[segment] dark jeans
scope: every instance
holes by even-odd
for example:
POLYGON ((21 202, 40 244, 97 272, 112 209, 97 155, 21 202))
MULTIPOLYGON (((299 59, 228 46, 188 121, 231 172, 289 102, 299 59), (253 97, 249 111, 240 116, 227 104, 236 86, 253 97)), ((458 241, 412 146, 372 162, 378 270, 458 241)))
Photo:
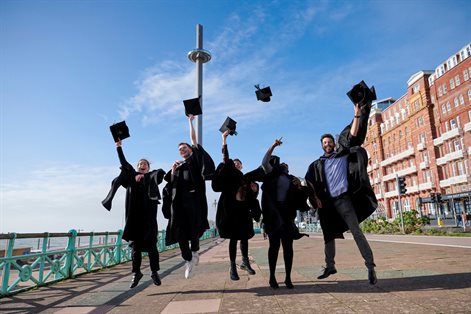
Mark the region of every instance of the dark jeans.
MULTIPOLYGON (((132 250, 132 272, 135 273, 141 273, 140 268, 141 268, 142 258, 142 243, 134 241, 133 243, 132 250)), ((156 272, 160 270, 159 259, 159 255, 158 251, 156 247, 152 247, 149 251, 148 253, 150 265, 151 272, 156 272)))
POLYGON ((179 244, 182 258, 186 261, 191 261, 192 259, 192 252, 198 252, 200 248, 199 243, 199 239, 194 239, 190 241, 180 241, 179 244), (190 243, 188 242, 191 242, 191 250, 190 247, 190 243))
MULTIPOLYGON (((350 231, 365 262, 366 267, 369 269, 375 267, 373 255, 372 251, 363 233, 360 228, 353 204, 349 194, 345 193, 338 197, 333 199, 335 209, 347 225, 350 231)), ((335 263, 335 240, 331 240, 325 244, 325 257, 326 267, 334 267, 335 263)))

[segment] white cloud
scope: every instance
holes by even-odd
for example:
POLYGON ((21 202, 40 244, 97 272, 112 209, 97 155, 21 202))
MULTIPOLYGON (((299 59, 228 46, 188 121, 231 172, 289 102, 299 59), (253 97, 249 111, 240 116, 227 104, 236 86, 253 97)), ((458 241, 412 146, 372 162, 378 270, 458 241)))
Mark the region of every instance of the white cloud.
MULTIPOLYGON (((102 206, 101 202, 108 193, 111 181, 118 173, 118 169, 114 167, 87 167, 76 165, 64 165, 33 171, 25 178, 1 186, 2 196, 0 214, 0 233, 14 232, 19 233, 58 232, 66 232, 71 229, 100 232, 107 231, 116 231, 124 227, 124 202, 125 190, 121 187, 114 198, 112 210, 108 211, 102 206)), ((161 213, 161 205, 159 205, 158 216, 159 230, 166 229, 167 221, 161 213)), ((214 193, 209 185, 207 185, 208 204, 219 198, 219 193, 214 193)), ((215 214, 215 208, 209 205, 209 219, 214 220, 215 214)), ((163 189, 164 182, 158 188, 163 189)))
MULTIPOLYGON (((0 232, 65 232, 71 229, 80 229, 100 231, 114 231, 122 228, 122 211, 119 205, 109 213, 101 204, 101 200, 107 195, 112 178, 117 175, 117 168, 90 168, 74 165, 50 168, 32 171, 29 176, 2 186, 2 221, 0 225, 0 232)), ((115 204, 123 204, 122 196, 118 195, 115 204)))

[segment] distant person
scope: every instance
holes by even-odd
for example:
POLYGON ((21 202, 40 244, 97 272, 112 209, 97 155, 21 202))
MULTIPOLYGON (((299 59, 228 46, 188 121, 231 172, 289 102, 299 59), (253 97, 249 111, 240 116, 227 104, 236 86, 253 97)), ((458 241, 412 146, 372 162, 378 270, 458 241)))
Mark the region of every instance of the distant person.
POLYGON ((455 214, 456 223, 456 227, 459 227, 460 225, 464 226, 463 220, 462 219, 462 215, 458 213, 455 214))
POLYGON ((186 261, 185 268, 185 278, 191 278, 194 271, 194 267, 198 265, 199 261, 199 239, 209 227, 208 218, 208 207, 207 203, 205 179, 210 178, 214 173, 215 168, 213 160, 197 142, 196 135, 193 124, 194 116, 189 114, 188 119, 190 130, 190 137, 192 145, 185 143, 179 143, 178 148, 179 152, 183 160, 178 160, 174 162, 171 170, 167 172, 164 179, 168 182, 164 190, 164 200, 163 211, 164 217, 168 219, 168 225, 166 231, 166 246, 178 243, 180 248, 182 257, 186 261))
POLYGON ((463 227, 463 229, 466 233, 466 226, 468 222, 467 215, 465 211, 463 210, 461 214, 461 218, 463 227))
POLYGON ((369 180, 366 169, 368 159, 366 151, 360 147, 365 139, 369 115, 371 108, 369 104, 362 106, 355 104, 354 109, 354 115, 353 122, 346 127, 341 133, 338 141, 339 147, 335 150, 335 140, 331 134, 325 134, 321 136, 321 142, 324 154, 310 165, 305 177, 307 183, 311 190, 310 203, 317 208, 324 238, 325 266, 317 279, 324 279, 337 272, 335 265, 335 238, 343 238, 343 232, 350 230, 365 262, 368 272, 368 279, 370 284, 376 284, 377 280, 372 250, 358 224, 374 212, 377 207, 377 201, 369 180))
POLYGON ((265 174, 258 180, 263 182, 262 187, 262 207, 264 231, 267 233, 269 242, 268 257, 269 269, 270 275, 269 280, 269 284, 272 289, 277 289, 279 286, 275 274, 278 255, 281 244, 283 247, 283 255, 285 267, 285 279, 284 281, 286 288, 290 289, 294 288, 291 278, 291 274, 294 255, 293 246, 293 241, 299 239, 306 234, 300 234, 294 222, 297 210, 308 211, 307 201, 307 188, 302 186, 300 180, 296 177, 289 174, 289 166, 285 163, 280 163, 280 158, 272 155, 273 150, 283 142, 279 138, 270 146, 263 159, 261 168, 265 174))
POLYGON ((158 231, 157 218, 157 207, 161 198, 158 186, 162 181, 165 171, 161 169, 150 171, 150 164, 148 160, 144 159, 139 160, 137 166, 137 172, 126 160, 122 148, 122 143, 120 139, 116 144, 118 155, 121 165, 121 174, 117 178, 113 180, 112 187, 107 197, 102 203, 109 211, 111 208, 111 202, 117 189, 122 186, 126 188, 125 211, 126 220, 122 238, 127 241, 132 249, 132 270, 133 276, 130 288, 136 287, 143 276, 141 270, 142 256, 142 252, 148 252, 152 279, 154 284, 158 286, 162 284, 158 272, 160 270, 159 259, 159 254, 157 248, 158 231))
POLYGON ((242 261, 240 268, 247 271, 248 274, 255 275, 255 270, 251 267, 248 256, 248 240, 254 236, 253 220, 260 221, 261 210, 259 202, 257 198, 260 187, 242 174, 242 162, 238 159, 230 160, 227 145, 227 136, 230 134, 228 129, 222 135, 222 146, 223 162, 219 164, 212 180, 212 187, 215 192, 221 192, 217 208, 216 219, 216 224, 221 238, 229 239, 230 276, 231 280, 240 280, 239 276, 237 272, 236 259, 237 242, 240 241, 240 249, 242 256, 242 261))

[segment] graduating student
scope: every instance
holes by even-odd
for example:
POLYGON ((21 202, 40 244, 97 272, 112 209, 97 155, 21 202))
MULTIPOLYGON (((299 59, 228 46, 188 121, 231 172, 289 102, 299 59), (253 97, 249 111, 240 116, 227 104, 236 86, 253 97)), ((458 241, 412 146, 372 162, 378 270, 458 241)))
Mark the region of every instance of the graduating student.
POLYGON ((299 239, 306 234, 300 234, 294 222, 297 210, 304 211, 310 210, 307 204, 308 191, 306 187, 302 186, 300 180, 296 177, 289 174, 289 169, 287 163, 280 163, 280 158, 272 155, 273 150, 282 143, 281 139, 275 141, 269 148, 263 159, 261 167, 265 174, 258 180, 263 182, 262 187, 262 208, 264 229, 268 236, 269 241, 268 258, 270 275, 269 284, 271 288, 276 289, 279 287, 275 274, 279 250, 281 244, 283 247, 283 255, 285 266, 285 284, 288 289, 294 288, 291 278, 291 273, 294 255, 293 248, 293 241, 299 239))
POLYGON ((317 278, 323 279, 338 272, 335 267, 335 238, 343 238, 343 232, 350 230, 368 269, 368 280, 370 284, 376 284, 377 280, 373 255, 367 240, 359 227, 359 223, 373 213, 377 206, 377 201, 366 171, 368 157, 366 152, 361 146, 365 139, 369 115, 371 108, 370 103, 362 105, 355 103, 353 121, 343 129, 339 137, 339 146, 336 150, 334 137, 330 134, 321 135, 321 144, 324 151, 323 155, 309 166, 305 178, 311 191, 310 198, 310 203, 317 208, 324 238, 325 267, 317 278))
POLYGON ((193 124, 194 116, 189 112, 188 117, 190 132, 191 145, 187 143, 181 143, 177 146, 182 159, 174 162, 170 171, 168 171, 164 178, 167 183, 164 189, 164 198, 163 213, 165 218, 169 219, 166 231, 166 245, 178 243, 181 251, 182 258, 186 261, 185 268, 185 278, 189 279, 193 275, 194 267, 198 265, 199 261, 199 239, 209 227, 207 216, 208 212, 206 193, 205 179, 210 178, 214 173, 215 168, 213 160, 197 142, 196 135, 193 124))
POLYGON ((261 213, 260 205, 257 199, 259 189, 258 185, 242 174, 242 162, 238 159, 230 160, 227 145, 227 137, 232 130, 225 130, 222 135, 222 147, 223 161, 218 166, 212 181, 212 187, 215 192, 221 192, 218 204, 216 216, 216 224, 221 238, 229 239, 230 275, 231 280, 239 280, 236 264, 236 256, 237 242, 240 241, 240 248, 242 256, 242 261, 240 268, 247 271, 250 275, 255 275, 255 270, 251 267, 248 256, 248 240, 254 236, 253 219, 259 222, 261 213))
POLYGON ((161 169, 150 171, 150 162, 146 159, 139 159, 136 171, 127 161, 123 152, 121 139, 117 138, 116 146, 119 159, 121 166, 121 172, 119 176, 113 180, 112 187, 107 197, 101 204, 110 211, 112 199, 120 185, 126 188, 125 209, 125 225, 122 238, 127 241, 132 249, 132 270, 133 276, 130 288, 136 287, 143 275, 140 269, 142 261, 142 252, 148 252, 151 272, 151 277, 155 285, 161 285, 161 280, 158 273, 160 269, 159 260, 159 254, 157 248, 158 229, 157 220, 157 207, 161 198, 158 186, 162 181, 165 171, 161 169))

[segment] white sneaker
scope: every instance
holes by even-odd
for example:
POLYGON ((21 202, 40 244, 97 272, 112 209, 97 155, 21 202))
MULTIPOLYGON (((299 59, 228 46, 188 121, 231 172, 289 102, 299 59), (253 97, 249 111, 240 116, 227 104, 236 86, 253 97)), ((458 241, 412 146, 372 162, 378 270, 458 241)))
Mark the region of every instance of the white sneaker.
POLYGON ((194 264, 194 266, 198 266, 199 264, 199 253, 198 251, 194 251, 193 253, 192 251, 192 260, 194 264))
POLYGON ((191 261, 186 261, 185 266, 185 277, 186 279, 190 279, 192 277, 194 268, 193 266, 194 266, 193 260, 191 261))

